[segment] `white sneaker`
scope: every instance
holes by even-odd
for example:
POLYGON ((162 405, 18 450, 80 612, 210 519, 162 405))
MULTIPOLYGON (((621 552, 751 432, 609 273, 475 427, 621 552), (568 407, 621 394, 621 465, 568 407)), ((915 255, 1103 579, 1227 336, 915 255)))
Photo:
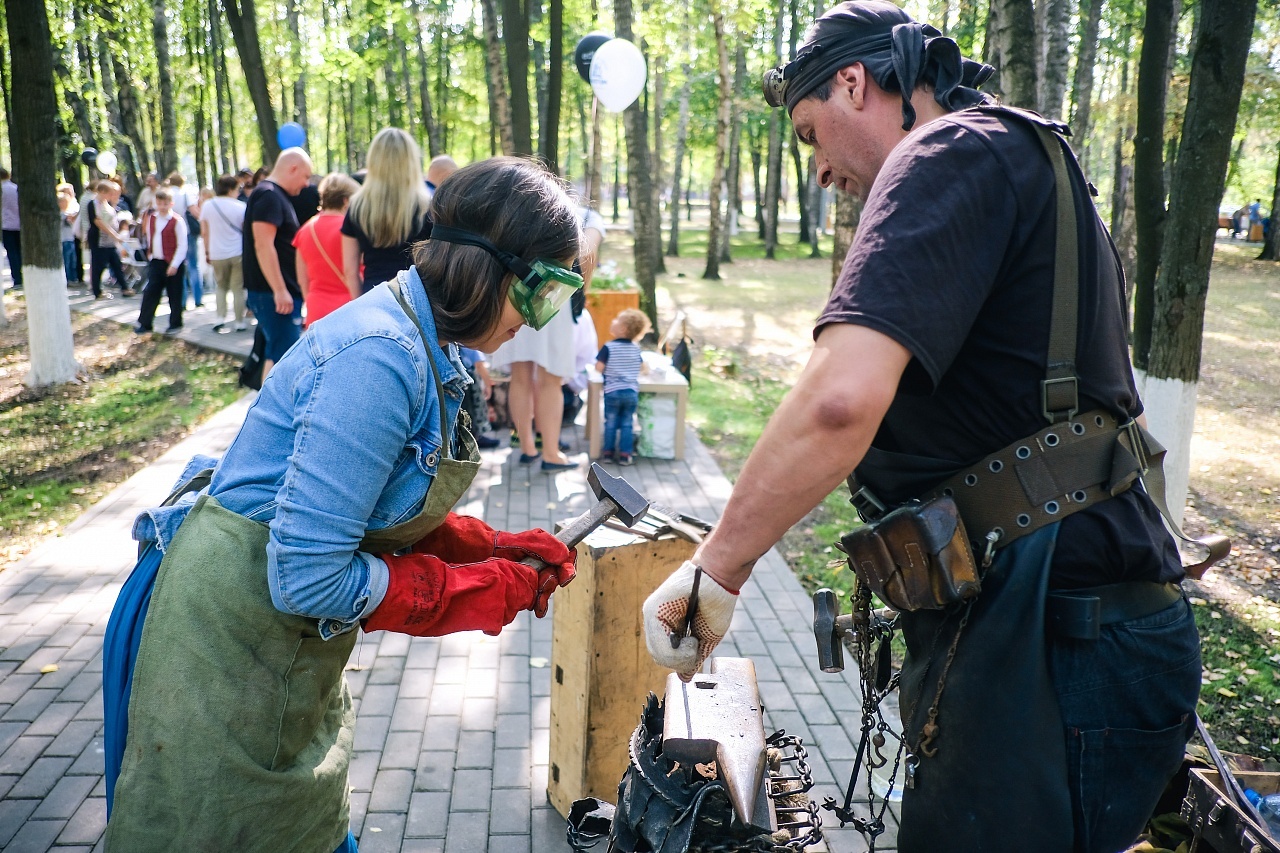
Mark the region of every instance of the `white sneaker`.
POLYGON ((238 332, 247 330, 248 326, 245 322, 239 322, 235 324, 234 329, 238 332))

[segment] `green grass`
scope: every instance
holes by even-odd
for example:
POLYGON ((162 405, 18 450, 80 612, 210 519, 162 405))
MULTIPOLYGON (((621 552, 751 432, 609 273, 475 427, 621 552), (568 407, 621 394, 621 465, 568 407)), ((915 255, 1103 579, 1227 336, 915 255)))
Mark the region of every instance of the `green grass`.
MULTIPOLYGON (((0 404, 0 532, 7 543, 21 542, 58 530, 101 497, 111 488, 160 454, 194 425, 239 397, 234 359, 194 349, 174 340, 135 337, 127 327, 106 323, 87 325, 78 317, 77 354, 90 363, 89 380, 43 390, 23 391, 0 404), (85 347, 91 346, 95 355, 86 358, 85 347)), ((25 350, 20 339, 0 349, 0 360, 12 362, 25 350)))

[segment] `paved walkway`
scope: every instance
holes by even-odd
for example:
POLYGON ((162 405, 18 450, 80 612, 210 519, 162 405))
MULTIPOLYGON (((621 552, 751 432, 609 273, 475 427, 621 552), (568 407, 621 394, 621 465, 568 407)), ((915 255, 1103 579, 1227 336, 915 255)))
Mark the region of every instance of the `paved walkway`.
MULTIPOLYGON (((536 620, 525 612, 498 638, 468 633, 434 640, 380 633, 362 637, 346 673, 357 701, 358 721, 352 770, 352 826, 363 853, 424 853, 428 851, 514 853, 567 850, 564 821, 546 800, 550 711, 551 618, 536 620)), ((192 453, 220 454, 234 437, 252 398, 248 396, 217 415, 149 467, 135 475, 23 561, 0 575, 0 848, 11 853, 101 850, 105 816, 102 747, 101 639, 111 608, 135 557, 128 530, 135 513, 162 498, 192 453)), ((804 737, 817 783, 813 797, 836 796, 851 767, 858 728, 853 674, 831 675, 818 671, 811 627, 811 603, 779 555, 770 551, 745 589, 722 653, 753 658, 769 725, 804 737)), ((585 510, 590 500, 584 468, 550 477, 520 464, 504 448, 485 452, 482 472, 459 508, 502 528, 546 527, 585 510)), ((718 518, 731 486, 691 430, 684 461, 643 460, 623 473, 651 500, 706 518, 718 518)), ((827 828, 828 850, 859 851, 866 849, 856 832, 827 828)), ((87 304, 92 313, 127 315, 131 299, 87 304)), ((207 332, 191 321, 184 335, 232 338, 207 332)), ((574 429, 575 452, 586 448, 583 437, 574 429)), ((892 830, 878 849, 892 849, 892 830)))

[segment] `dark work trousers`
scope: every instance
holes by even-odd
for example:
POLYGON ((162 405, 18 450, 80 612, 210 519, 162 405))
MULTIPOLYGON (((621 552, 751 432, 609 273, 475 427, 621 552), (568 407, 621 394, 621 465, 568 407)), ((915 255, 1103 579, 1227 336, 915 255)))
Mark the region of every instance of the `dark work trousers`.
POLYGON ((3 237, 3 244, 9 263, 15 288, 22 288, 23 284, 21 243, 19 230, 6 230, 2 231, 3 237))
POLYGON ((180 265, 174 275, 167 275, 168 265, 164 260, 152 259, 148 265, 148 278, 143 290, 138 324, 144 331, 151 331, 156 310, 160 302, 162 293, 167 293, 170 312, 168 329, 177 329, 182 327, 183 297, 183 281, 186 264, 180 265))
POLYGON ((91 248, 90 275, 90 282, 94 296, 102 295, 101 278, 104 270, 109 268, 117 283, 122 289, 126 286, 122 262, 118 251, 114 246, 91 248))

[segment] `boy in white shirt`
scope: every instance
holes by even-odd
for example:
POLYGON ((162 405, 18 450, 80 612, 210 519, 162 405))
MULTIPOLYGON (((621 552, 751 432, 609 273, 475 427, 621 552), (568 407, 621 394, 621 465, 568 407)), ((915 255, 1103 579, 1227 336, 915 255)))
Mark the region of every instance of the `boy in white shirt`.
POLYGON ((134 331, 139 334, 151 333, 155 313, 163 293, 167 293, 170 308, 169 325, 164 334, 173 334, 182 328, 183 296, 183 276, 188 249, 186 217, 174 210, 173 198, 169 190, 162 187, 156 191, 154 200, 155 210, 143 218, 143 234, 148 262, 148 278, 142 294, 142 303, 138 321, 134 326, 134 331))

